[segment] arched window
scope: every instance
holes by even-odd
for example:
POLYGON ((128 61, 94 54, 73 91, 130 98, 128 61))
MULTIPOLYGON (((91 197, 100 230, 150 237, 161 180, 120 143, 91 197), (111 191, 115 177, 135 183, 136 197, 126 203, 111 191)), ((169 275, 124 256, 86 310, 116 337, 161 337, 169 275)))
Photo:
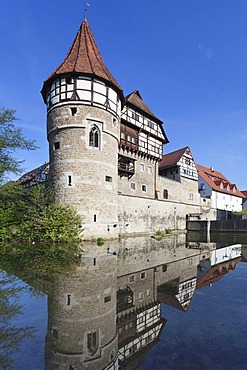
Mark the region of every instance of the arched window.
POLYGON ((168 190, 164 189, 163 196, 164 199, 168 199, 168 190))
POLYGON ((89 354, 92 356, 96 353, 98 349, 99 342, 98 329, 97 331, 89 332, 87 335, 87 346, 89 354))
POLYGON ((94 147, 99 148, 99 129, 95 126, 93 126, 90 131, 89 136, 89 146, 90 146, 94 147))

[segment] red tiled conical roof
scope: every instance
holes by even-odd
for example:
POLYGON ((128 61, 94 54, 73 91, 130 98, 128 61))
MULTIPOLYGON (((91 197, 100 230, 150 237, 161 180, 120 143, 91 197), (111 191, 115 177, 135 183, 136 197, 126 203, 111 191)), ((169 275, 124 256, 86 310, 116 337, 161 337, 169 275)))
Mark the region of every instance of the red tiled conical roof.
POLYGON ((99 50, 92 32, 88 22, 84 20, 81 25, 78 31, 71 47, 67 55, 64 60, 56 69, 45 81, 45 83, 49 80, 58 75, 76 72, 76 73, 91 74, 95 75, 101 78, 110 82, 121 91, 123 91, 108 69, 105 64, 99 50))

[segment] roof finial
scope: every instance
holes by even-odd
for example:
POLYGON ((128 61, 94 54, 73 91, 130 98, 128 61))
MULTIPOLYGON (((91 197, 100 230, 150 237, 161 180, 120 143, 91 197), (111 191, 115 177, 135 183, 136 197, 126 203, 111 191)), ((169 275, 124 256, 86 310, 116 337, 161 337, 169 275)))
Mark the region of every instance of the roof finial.
POLYGON ((84 21, 87 21, 87 6, 88 8, 91 4, 85 1, 84 2, 84 21))

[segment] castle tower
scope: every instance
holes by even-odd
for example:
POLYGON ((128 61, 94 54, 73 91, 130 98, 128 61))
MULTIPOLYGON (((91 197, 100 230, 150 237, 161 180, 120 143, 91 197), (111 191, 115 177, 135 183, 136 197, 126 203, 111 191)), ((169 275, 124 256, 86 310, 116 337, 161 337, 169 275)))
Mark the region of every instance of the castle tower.
POLYGON ((82 217, 83 237, 87 239, 98 237, 118 237, 117 186, 118 148, 120 133, 120 117, 123 100, 122 90, 105 65, 98 48, 88 22, 84 19, 69 51, 63 62, 58 67, 45 81, 41 92, 47 108, 47 134, 49 145, 50 177, 50 183, 54 190, 56 201, 73 205, 82 217))
POLYGON ((78 369, 97 370, 114 370, 118 369, 118 340, 116 324, 116 297, 117 275, 117 264, 116 257, 112 255, 101 254, 101 249, 94 249, 94 245, 90 245, 90 251, 85 253, 80 265, 75 271, 60 277, 54 282, 53 289, 48 298, 48 325, 46 339, 45 362, 45 370, 51 370, 55 369, 64 370, 74 370, 78 369))

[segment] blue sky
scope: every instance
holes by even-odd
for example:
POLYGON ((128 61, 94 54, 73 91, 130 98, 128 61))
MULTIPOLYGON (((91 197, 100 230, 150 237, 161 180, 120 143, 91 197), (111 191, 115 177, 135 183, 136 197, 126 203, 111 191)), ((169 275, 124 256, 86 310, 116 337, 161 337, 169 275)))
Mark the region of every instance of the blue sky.
MULTIPOLYGON (((247 21, 247 0, 93 0, 89 0, 88 19, 105 63, 124 90, 125 96, 135 89, 139 89, 144 100, 158 117, 164 121, 164 127, 170 143, 163 148, 166 154, 189 144, 196 162, 207 167, 212 166, 223 174, 241 190, 247 189, 247 21)), ((46 137, 46 109, 40 93, 44 79, 62 62, 74 38, 83 18, 83 0, 9 0, 1 3, 0 24, 0 39, 1 49, 0 68, 1 72, 0 95, 0 107, 12 108, 16 109, 20 124, 26 137, 36 139, 40 149, 34 152, 18 152, 16 156, 25 159, 25 169, 29 170, 48 160, 48 147, 46 137)))

